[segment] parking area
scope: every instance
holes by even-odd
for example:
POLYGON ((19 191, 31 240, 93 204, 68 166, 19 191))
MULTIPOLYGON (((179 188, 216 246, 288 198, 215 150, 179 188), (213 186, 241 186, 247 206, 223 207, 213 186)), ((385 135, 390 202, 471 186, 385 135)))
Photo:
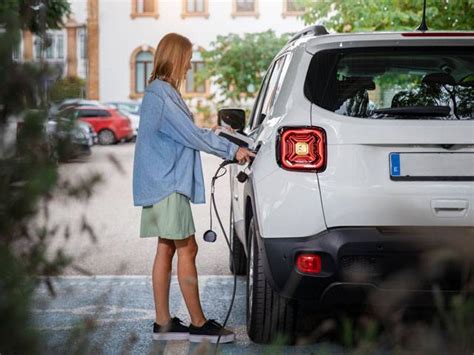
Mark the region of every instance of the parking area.
MULTIPOLYGON (((70 237, 66 242, 61 235, 54 241, 52 250, 62 246, 74 259, 76 268, 67 268, 65 275, 80 275, 82 270, 94 275, 150 275, 157 242, 156 238, 140 239, 138 235, 140 223, 140 208, 133 206, 132 193, 132 176, 134 143, 125 143, 111 146, 94 146, 91 156, 60 165, 61 176, 72 181, 84 180, 92 174, 99 173, 104 181, 96 186, 90 199, 85 202, 65 202, 61 200, 55 200, 51 203, 50 224, 69 225, 71 229, 70 237), (95 233, 96 241, 92 241, 82 229, 84 218, 95 233)), ((209 227, 209 203, 210 181, 221 159, 201 152, 206 186, 206 204, 192 205, 192 209, 196 228, 196 238, 200 248, 197 259, 198 271, 200 275, 229 275, 227 246, 221 232, 214 226, 218 236, 216 243, 205 243, 201 237, 209 227)), ((227 228, 229 217, 229 190, 228 177, 226 176, 216 182, 216 201, 222 220, 227 228)))
MULTIPOLYGON (((94 146, 92 156, 66 163, 60 167, 61 176, 75 182, 94 173, 100 173, 104 181, 98 185, 89 201, 84 203, 65 203, 56 199, 51 205, 50 224, 70 225, 71 233, 67 242, 59 234, 51 249, 62 247, 74 258, 74 267, 67 269, 62 277, 53 280, 57 296, 50 297, 45 287, 40 288, 37 294, 34 310, 37 327, 41 330, 47 345, 47 352, 62 352, 67 348, 85 346, 91 351, 97 348, 107 354, 126 352, 134 354, 153 353, 174 354, 192 352, 200 349, 186 341, 156 342, 151 339, 151 327, 154 317, 154 309, 150 274, 156 246, 156 238, 140 239, 138 235, 140 218, 140 208, 134 207, 132 199, 132 171, 134 147, 133 142, 110 146, 94 146), (84 217, 91 226, 97 239, 94 243, 85 232, 81 232, 84 217)), ((218 238, 215 243, 205 243, 202 238, 203 232, 209 228, 209 204, 192 205, 196 228, 196 238, 200 248, 197 259, 200 291, 203 308, 207 317, 223 322, 231 298, 233 279, 228 267, 228 250, 221 232, 217 228, 218 238)), ((236 331, 237 343, 222 345, 222 353, 266 353, 275 347, 253 344, 246 335, 245 278, 239 276, 235 303, 228 325, 236 331)), ((188 322, 189 318, 175 275, 172 277, 170 299, 171 313, 188 322)), ((226 227, 229 216, 229 191, 227 176, 217 181, 216 200, 226 227)), ((210 190, 210 180, 220 162, 219 158, 202 153, 207 196, 210 190)), ((312 353, 332 349, 328 344, 288 347, 277 347, 280 353, 312 353)))
MULTIPOLYGON (((138 354, 157 354, 210 353, 215 349, 209 344, 191 344, 187 341, 177 341, 161 342, 152 340, 151 328, 154 318, 154 309, 151 293, 151 278, 147 276, 103 276, 91 277, 69 276, 54 280, 57 296, 53 299, 49 297, 45 286, 39 289, 34 310, 37 326, 46 340, 47 348, 44 353, 63 353, 67 350, 72 351, 81 347, 85 352, 111 354, 125 353, 138 354)), ((236 331, 236 343, 220 345, 220 351, 225 354, 264 353, 272 352, 293 354, 336 353, 343 353, 342 348, 325 343, 299 346, 259 345, 252 343, 246 335, 245 318, 245 287, 243 278, 239 278, 234 308, 229 321, 229 327, 236 331)), ((202 305, 208 317, 221 321, 225 318, 232 293, 233 276, 206 275, 199 278, 202 305)), ((173 314, 189 323, 187 311, 179 290, 177 279, 173 277, 171 282, 170 305, 173 314)))

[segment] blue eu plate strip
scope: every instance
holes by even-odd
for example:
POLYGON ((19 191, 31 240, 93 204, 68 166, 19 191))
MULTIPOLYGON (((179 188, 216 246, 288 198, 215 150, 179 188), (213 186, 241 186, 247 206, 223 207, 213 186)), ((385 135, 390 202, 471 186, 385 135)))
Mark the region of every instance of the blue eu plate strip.
POLYGON ((401 175, 400 162, 400 154, 398 153, 391 153, 390 156, 390 166, 391 176, 399 176, 401 175))

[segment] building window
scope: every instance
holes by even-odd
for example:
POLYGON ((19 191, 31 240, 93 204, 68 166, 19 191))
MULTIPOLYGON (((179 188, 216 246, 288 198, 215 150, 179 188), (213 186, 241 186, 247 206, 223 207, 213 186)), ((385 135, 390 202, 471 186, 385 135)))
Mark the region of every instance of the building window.
POLYGON ((188 97, 203 96, 207 96, 209 93, 209 84, 207 81, 203 83, 199 83, 196 79, 196 74, 204 68, 204 63, 200 51, 194 51, 193 56, 191 62, 191 69, 189 69, 187 73, 186 78, 184 85, 184 96, 188 97))
POLYGON ((36 60, 40 60, 44 58, 49 61, 56 61, 64 59, 64 35, 61 33, 48 33, 47 36, 46 42, 39 37, 35 36, 34 41, 34 57, 36 60), (48 47, 44 48, 47 43, 48 47))
POLYGON ((50 35, 49 38, 50 42, 48 43, 49 45, 46 49, 46 58, 49 59, 54 59, 54 51, 55 41, 55 37, 50 35))
POLYGON ((12 59, 16 61, 19 61, 21 56, 21 47, 22 43, 23 42, 19 41, 13 45, 12 52, 12 59))
POLYGON ((33 40, 34 48, 34 59, 37 60, 41 60, 42 56, 42 41, 40 37, 36 36, 35 35, 33 40))
POLYGON ((301 0, 284 0, 283 3, 284 7, 282 16, 284 17, 289 16, 298 16, 303 15, 305 10, 304 5, 301 4, 301 0))
POLYGON ((157 18, 159 17, 158 12, 158 0, 132 0, 132 10, 131 15, 132 19, 139 17, 152 17, 157 18))
POLYGON ((259 15, 257 9, 258 3, 257 5, 257 0, 233 0, 233 6, 232 17, 243 16, 253 16, 258 17, 259 15))
POLYGON ((132 54, 130 63, 131 77, 131 91, 130 98, 135 99, 142 97, 153 69, 153 61, 154 51, 152 47, 146 46, 142 46, 134 50, 132 54))
POLYGON ((182 18, 189 17, 203 17, 208 18, 209 14, 208 13, 208 0, 183 0, 183 9, 182 18))
POLYGON ((143 52, 138 53, 136 57, 136 92, 142 94, 145 90, 146 84, 152 72, 153 68, 153 54, 149 52, 143 52))
POLYGON ((81 29, 79 32, 79 55, 81 59, 86 59, 86 34, 84 29, 81 29))
POLYGON ((56 44, 57 58, 59 59, 63 59, 64 57, 64 38, 63 34, 58 34, 56 38, 56 44))

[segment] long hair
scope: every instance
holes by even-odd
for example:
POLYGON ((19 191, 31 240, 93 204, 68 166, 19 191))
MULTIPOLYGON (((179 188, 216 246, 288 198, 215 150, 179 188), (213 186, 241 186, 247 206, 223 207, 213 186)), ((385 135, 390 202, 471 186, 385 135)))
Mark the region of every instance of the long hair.
POLYGON ((150 83, 157 78, 165 81, 171 84, 178 91, 187 72, 189 60, 192 55, 192 42, 187 38, 175 33, 168 33, 160 41, 157 46, 154 57, 154 67, 148 83, 150 83))

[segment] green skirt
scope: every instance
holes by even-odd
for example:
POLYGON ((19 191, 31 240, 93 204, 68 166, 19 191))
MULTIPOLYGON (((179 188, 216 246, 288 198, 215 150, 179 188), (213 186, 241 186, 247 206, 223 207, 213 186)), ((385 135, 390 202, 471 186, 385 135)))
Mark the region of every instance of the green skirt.
POLYGON ((182 194, 175 192, 170 195, 156 204, 151 206, 147 206, 143 207, 141 217, 140 237, 160 237, 166 239, 180 240, 185 239, 195 233, 195 228, 189 198, 182 194))

